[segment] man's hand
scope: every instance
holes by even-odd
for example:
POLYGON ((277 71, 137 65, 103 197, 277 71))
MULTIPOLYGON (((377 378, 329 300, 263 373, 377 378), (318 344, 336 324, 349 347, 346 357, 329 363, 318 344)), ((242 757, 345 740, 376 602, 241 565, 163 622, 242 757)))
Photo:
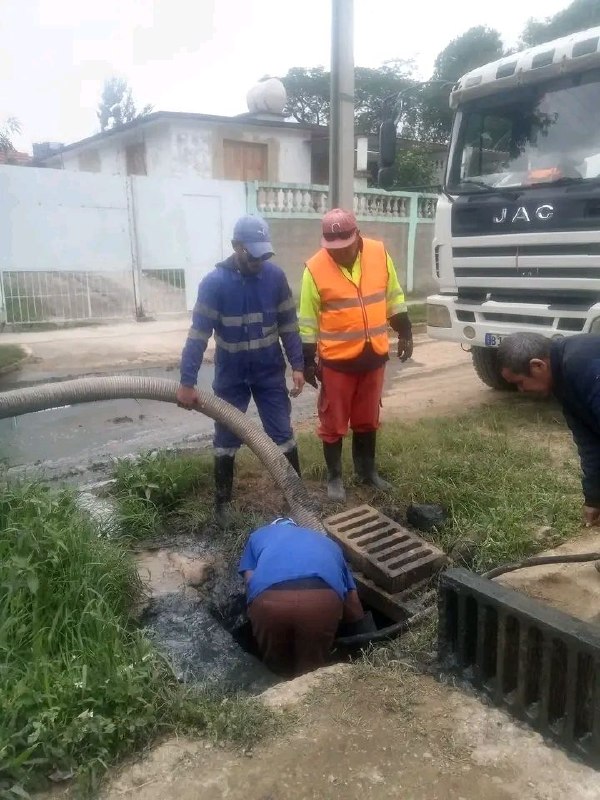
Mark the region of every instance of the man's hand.
POLYGON ((406 337, 398 337, 397 353, 398 357, 401 361, 401 362, 405 362, 412 357, 413 353, 413 340, 411 335, 406 337))
POLYGON ((180 385, 177 390, 177 394, 176 394, 178 406, 190 410, 200 406, 198 393, 195 387, 189 387, 180 385))
POLYGON ((291 397, 298 397, 301 393, 304 387, 305 379, 303 371, 295 370, 292 373, 292 378, 294 386, 292 390, 291 389, 289 393, 291 397))
POLYGON ((600 508, 585 505, 583 515, 585 527, 590 527, 600 525, 600 508))
POLYGON ((318 389, 317 374, 317 368, 314 361, 305 364, 303 375, 305 382, 318 389))

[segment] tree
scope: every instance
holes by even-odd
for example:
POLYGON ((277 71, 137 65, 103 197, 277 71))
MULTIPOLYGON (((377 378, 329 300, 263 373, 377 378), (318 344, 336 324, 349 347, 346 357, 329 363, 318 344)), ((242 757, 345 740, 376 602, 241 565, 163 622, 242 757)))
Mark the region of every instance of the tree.
MULTIPOLYGON (((404 61, 399 61, 383 66, 376 69, 359 67, 355 68, 355 123, 357 130, 361 133, 372 134, 378 132, 380 124, 387 116, 387 102, 389 98, 395 98, 399 93, 414 85, 414 81, 411 76, 412 70, 412 63, 404 61)), ((411 122, 407 119, 406 123, 408 128, 411 122)))
MULTIPOLYGON (((395 97, 400 90, 412 85, 411 73, 412 69, 410 62, 397 61, 375 69, 360 67, 355 68, 355 122, 357 130, 363 133, 376 133, 385 115, 385 99, 391 97, 395 97)), ((330 74, 321 67, 307 69, 299 67, 290 68, 286 75, 281 78, 288 96, 285 113, 301 122, 323 125, 328 125, 330 113, 330 74)))
POLYGON ((330 74, 321 67, 310 68, 292 67, 281 80, 285 87, 287 95, 287 103, 284 112, 299 122, 322 125, 328 124, 330 112, 330 74))
POLYGON ((432 141, 445 142, 449 138, 452 119, 452 113, 449 107, 449 97, 452 86, 464 74, 478 67, 502 57, 503 53, 502 42, 498 31, 484 26, 478 26, 470 29, 449 43, 438 55, 435 62, 431 82, 423 86, 420 95, 421 112, 419 126, 420 138, 432 141))
POLYGON ((527 24, 521 38, 523 46, 533 46, 589 28, 600 25, 600 3, 596 0, 574 0, 569 6, 543 21, 530 19, 527 24))
POLYGON ((10 117, 0 124, 0 152, 6 153, 15 150, 12 139, 13 135, 22 133, 20 124, 16 118, 10 117))
POLYGON ((150 113, 153 109, 152 105, 147 105, 138 114, 132 95, 132 91, 125 79, 118 77, 112 77, 105 81, 97 113, 101 131, 121 126, 150 113))
POLYGON ((396 158, 396 168, 395 189, 409 189, 412 187, 422 187, 431 186, 433 182, 434 172, 434 166, 432 161, 423 150, 416 148, 412 149, 402 149, 398 154, 396 158))

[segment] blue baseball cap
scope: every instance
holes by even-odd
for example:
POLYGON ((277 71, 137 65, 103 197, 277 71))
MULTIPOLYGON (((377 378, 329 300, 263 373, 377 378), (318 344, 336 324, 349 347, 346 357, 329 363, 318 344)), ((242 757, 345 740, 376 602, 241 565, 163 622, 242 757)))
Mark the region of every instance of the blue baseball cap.
POLYGON ((261 217, 253 215, 247 215, 239 218, 234 227, 233 236, 233 241, 241 243, 245 247, 252 257, 257 259, 274 254, 267 223, 261 217))

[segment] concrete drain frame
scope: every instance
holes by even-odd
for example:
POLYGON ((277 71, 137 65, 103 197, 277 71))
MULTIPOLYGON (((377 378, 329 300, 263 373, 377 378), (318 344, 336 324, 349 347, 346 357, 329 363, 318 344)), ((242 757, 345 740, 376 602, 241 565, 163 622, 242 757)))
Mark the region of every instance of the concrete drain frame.
POLYGON ((452 568, 442 575, 439 588, 439 610, 438 653, 441 666, 457 675, 487 695, 494 703, 530 725, 544 735, 596 768, 600 767, 600 633, 595 625, 575 618, 516 591, 460 568, 452 568))

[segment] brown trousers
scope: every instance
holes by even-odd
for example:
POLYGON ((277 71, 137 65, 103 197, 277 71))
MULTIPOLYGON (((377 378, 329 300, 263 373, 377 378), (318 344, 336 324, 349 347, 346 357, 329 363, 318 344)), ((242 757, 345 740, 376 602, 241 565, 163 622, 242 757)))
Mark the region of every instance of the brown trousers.
POLYGON ((270 589, 263 592, 249 605, 248 614, 261 655, 266 665, 274 672, 285 677, 292 677, 306 673, 326 664, 340 621, 354 621, 360 619, 364 613, 356 591, 349 592, 345 604, 331 588, 305 589, 270 589))

